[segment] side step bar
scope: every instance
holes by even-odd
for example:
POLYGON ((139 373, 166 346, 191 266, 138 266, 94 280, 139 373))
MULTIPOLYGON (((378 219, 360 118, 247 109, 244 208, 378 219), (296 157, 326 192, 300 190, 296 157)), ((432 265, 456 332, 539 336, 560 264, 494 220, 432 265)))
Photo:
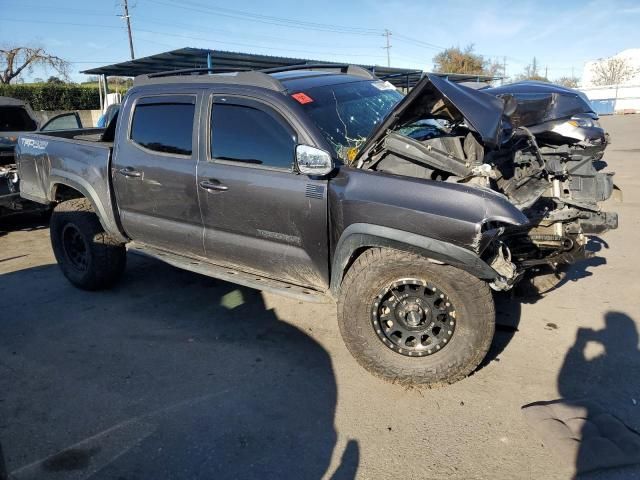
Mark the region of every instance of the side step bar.
POLYGON ((251 288, 289 297, 307 302, 320 303, 329 303, 333 302, 332 298, 326 293, 284 282, 226 267, 220 266, 204 260, 184 256, 136 243, 127 244, 128 251, 142 254, 162 261, 176 267, 186 270, 251 288))

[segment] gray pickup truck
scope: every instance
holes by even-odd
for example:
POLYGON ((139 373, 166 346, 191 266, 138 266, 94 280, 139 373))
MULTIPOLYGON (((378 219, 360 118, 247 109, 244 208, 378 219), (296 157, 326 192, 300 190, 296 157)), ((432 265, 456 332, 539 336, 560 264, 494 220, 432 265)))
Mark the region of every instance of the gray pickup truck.
POLYGON ((451 383, 468 375, 479 365, 492 343, 495 318, 492 290, 511 289, 517 282, 543 275, 560 278, 564 266, 586 257, 587 237, 617 227, 617 215, 602 212, 597 204, 612 195, 612 174, 599 172, 607 137, 588 104, 578 92, 555 86, 516 83, 512 88, 476 91, 429 74, 406 96, 368 71, 355 66, 309 65, 259 71, 221 72, 190 70, 140 76, 127 94, 118 115, 102 133, 65 139, 65 132, 21 135, 16 151, 24 198, 55 206, 50 228, 53 250, 64 275, 76 286, 91 291, 112 286, 124 272, 127 249, 140 251, 179 267, 217 278, 310 301, 337 302, 339 329, 348 348, 363 367, 384 379, 415 384, 451 383))

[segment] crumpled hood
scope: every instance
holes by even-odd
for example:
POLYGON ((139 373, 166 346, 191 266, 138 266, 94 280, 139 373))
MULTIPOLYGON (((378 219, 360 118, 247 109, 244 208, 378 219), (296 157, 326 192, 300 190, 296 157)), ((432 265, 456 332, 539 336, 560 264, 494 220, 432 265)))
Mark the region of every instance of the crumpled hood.
POLYGON ((577 114, 595 114, 585 94, 576 90, 551 83, 535 81, 523 81, 502 86, 484 89, 483 91, 506 101, 512 96, 518 104, 510 115, 511 122, 515 127, 522 126, 531 126, 553 120, 565 118, 577 114))
POLYGON ((496 96, 451 82, 441 77, 428 73, 415 87, 411 92, 404 97, 373 132, 360 150, 356 160, 367 157, 371 149, 385 135, 388 130, 394 130, 420 119, 428 118, 435 119, 442 119, 454 122, 465 120, 468 126, 473 130, 477 132, 486 146, 495 147, 499 145, 502 132, 504 105, 504 101, 496 96))

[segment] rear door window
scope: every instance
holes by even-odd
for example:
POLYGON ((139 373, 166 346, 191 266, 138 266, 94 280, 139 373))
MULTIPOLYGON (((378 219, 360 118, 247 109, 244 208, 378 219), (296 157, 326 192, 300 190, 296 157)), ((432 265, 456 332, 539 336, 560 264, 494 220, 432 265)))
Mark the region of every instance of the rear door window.
POLYGON ((43 131, 68 130, 74 129, 78 129, 82 128, 78 115, 74 113, 69 113, 67 114, 62 114, 49 120, 41 129, 43 131))
POLYGON ((290 170, 293 166, 295 152, 296 136, 292 128, 276 112, 272 112, 268 107, 255 103, 238 104, 225 102, 213 104, 211 123, 211 155, 214 160, 237 162, 238 164, 253 165, 290 170))
POLYGON ((158 152, 176 155, 191 156, 193 150, 192 142, 195 107, 195 97, 183 95, 185 96, 157 97, 141 98, 136 104, 131 125, 130 138, 133 142, 147 149, 158 152))

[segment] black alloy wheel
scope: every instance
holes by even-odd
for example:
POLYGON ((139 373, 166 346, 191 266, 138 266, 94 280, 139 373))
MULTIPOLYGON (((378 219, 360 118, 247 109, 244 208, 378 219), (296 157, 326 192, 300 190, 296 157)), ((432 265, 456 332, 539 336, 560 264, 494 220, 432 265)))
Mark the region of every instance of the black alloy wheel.
POLYGON ((456 320, 456 310, 449 298, 441 289, 421 279, 407 278, 396 281, 381 290, 373 300, 371 310, 371 323, 378 337, 388 348, 402 355, 419 357, 432 355, 445 348, 455 332, 456 320))

